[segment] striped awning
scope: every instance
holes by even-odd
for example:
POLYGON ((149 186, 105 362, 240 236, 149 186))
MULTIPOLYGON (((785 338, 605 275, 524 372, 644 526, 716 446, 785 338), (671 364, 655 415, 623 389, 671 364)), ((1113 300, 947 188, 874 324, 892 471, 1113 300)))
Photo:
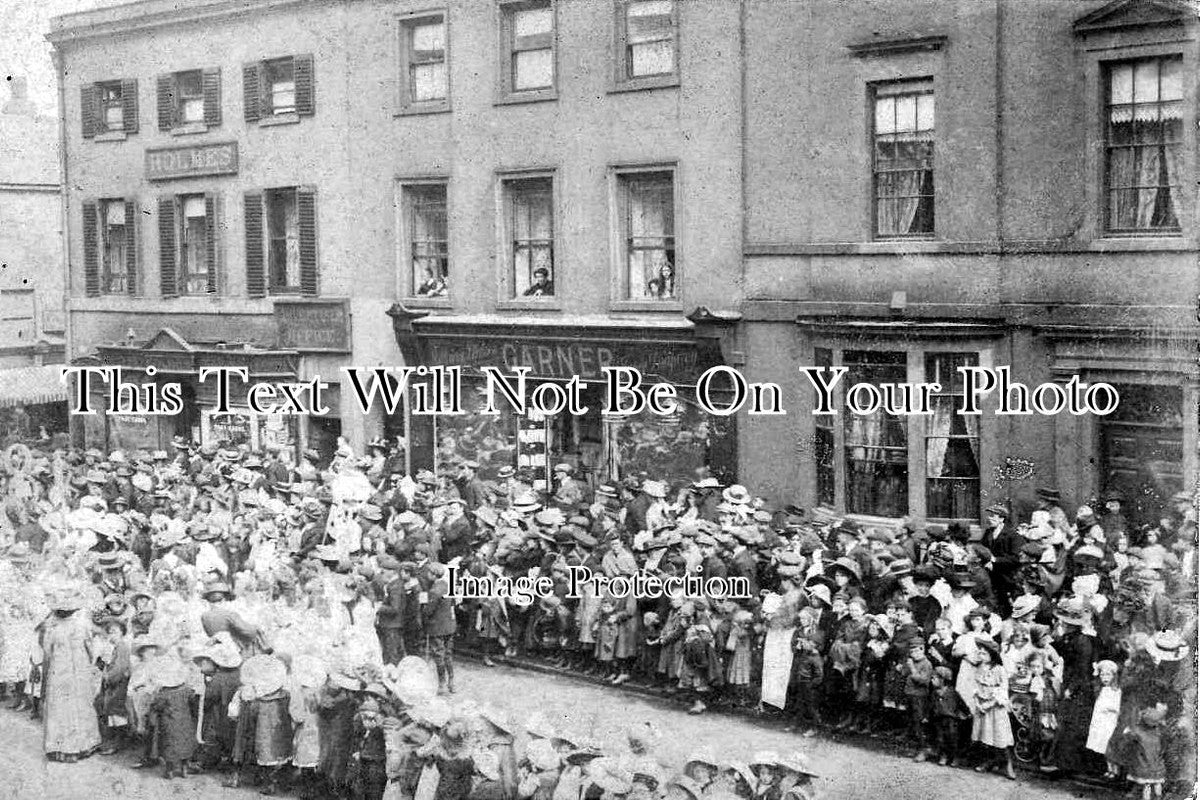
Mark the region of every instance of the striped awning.
POLYGON ((0 408, 60 402, 66 402, 68 395, 68 387, 62 376, 63 364, 47 365, 0 369, 0 408))

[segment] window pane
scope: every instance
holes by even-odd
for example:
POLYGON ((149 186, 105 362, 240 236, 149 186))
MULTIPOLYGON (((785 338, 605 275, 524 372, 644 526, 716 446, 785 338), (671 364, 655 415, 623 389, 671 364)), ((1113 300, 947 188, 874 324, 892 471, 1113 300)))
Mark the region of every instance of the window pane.
POLYGON ((513 89, 518 91, 525 90, 547 88, 553 86, 553 58, 551 49, 518 52, 514 54, 513 71, 513 89))
POLYGON ((876 100, 875 109, 875 132, 877 135, 891 133, 895 132, 895 98, 891 97, 881 97, 876 100))
POLYGON ((1157 59, 1134 64, 1133 88, 1134 102, 1156 102, 1160 99, 1158 85, 1159 72, 1157 59))
POLYGON ((931 131, 935 128, 934 109, 934 98, 932 94, 924 94, 917 97, 917 122, 916 129, 919 131, 931 131))
POLYGON ((440 100, 446 98, 447 94, 446 65, 442 63, 417 64, 412 66, 412 100, 417 101, 440 100))
POLYGON ((295 110, 295 84, 291 81, 274 83, 271 88, 271 101, 273 113, 278 114, 291 112, 295 110))
POLYGON ((553 201, 551 179, 532 179, 511 181, 505 184, 512 216, 511 221, 513 280, 515 296, 554 296, 553 234, 553 201))
POLYGON ((184 123, 190 123, 203 122, 204 118, 204 103, 202 98, 190 98, 181 101, 180 118, 184 123))
POLYGON ((1182 59, 1166 59, 1161 62, 1161 101, 1174 101, 1183 99, 1182 66, 1182 59))
POLYGON ((268 232, 270 243, 270 275, 272 290, 299 288, 299 255, 298 212, 295 189, 277 189, 267 193, 268 215, 268 232))
POLYGON ((436 53, 440 55, 445 50, 445 26, 441 21, 434 23, 423 24, 412 26, 411 48, 414 53, 436 53))
MULTIPOLYGON (((904 418, 879 411, 870 415, 847 414, 844 419, 845 439, 847 511, 893 517, 908 514, 907 425, 904 418)), ((882 384, 906 382, 907 358, 904 353, 884 353, 857 351, 846 351, 844 363, 849 370, 843 382, 848 388, 856 383, 882 384)))
POLYGON ((405 193, 409 211, 409 233, 412 251, 411 276, 414 294, 418 296, 446 296, 448 289, 447 285, 448 275, 446 202, 446 186, 406 186, 405 193))
POLYGON ((202 73, 199 71, 189 71, 176 74, 176 82, 179 96, 184 98, 203 95, 203 84, 202 73))
POLYGON ((1110 71, 1110 102, 1114 104, 1125 104, 1133 102, 1133 66, 1128 64, 1113 66, 1110 71))
POLYGON ((630 77, 636 77, 671 74, 675 71, 675 55, 674 44, 672 40, 666 40, 647 43, 633 44, 629 47, 630 58, 630 77))
POLYGON ((550 7, 517 10, 513 14, 513 26, 514 36, 518 39, 552 32, 552 13, 550 7))

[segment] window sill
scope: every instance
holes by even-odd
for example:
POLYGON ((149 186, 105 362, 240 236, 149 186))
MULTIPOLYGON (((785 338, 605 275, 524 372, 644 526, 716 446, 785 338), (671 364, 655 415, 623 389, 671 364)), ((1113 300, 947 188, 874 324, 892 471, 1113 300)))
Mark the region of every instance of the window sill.
POLYGON ((406 307, 415 308, 442 309, 452 309, 451 299, 447 297, 407 296, 401 299, 403 303, 406 307))
POLYGON ((526 92, 516 92, 503 95, 493 103, 498 106, 511 105, 556 101, 558 99, 557 90, 553 89, 537 90, 526 92))
POLYGON ((296 113, 289 113, 270 116, 261 118, 258 122, 259 127, 267 127, 296 124, 300 123, 300 116, 296 113))
POLYGON ((610 311, 623 312, 679 312, 683 310, 683 302, 679 299, 655 300, 646 300, 611 300, 609 304, 610 311))
POLYGON ((1102 238, 1092 240, 1088 245, 1088 249, 1093 252, 1173 251, 1183 249, 1192 249, 1194 242, 1180 231, 1159 233, 1132 233, 1128 234, 1112 233, 1105 234, 1102 238))
POLYGON ((401 106, 393 116, 400 117, 429 115, 447 113, 451 110, 449 101, 432 101, 428 102, 416 102, 401 106))
POLYGON ((562 301, 557 298, 534 299, 514 298, 497 302, 497 310, 525 310, 562 311, 562 301))
POLYGON ((127 133, 123 131, 106 131, 101 133, 97 133, 93 138, 93 141, 101 142, 120 141, 125 141, 127 138, 127 133))
POLYGON ((205 123, 190 123, 178 126, 170 130, 171 135, 176 137, 207 133, 209 129, 205 123))
POLYGON ((677 73, 658 76, 650 76, 639 78, 631 78, 613 82, 608 89, 608 94, 614 94, 672 88, 678 88, 680 84, 680 77, 677 73))

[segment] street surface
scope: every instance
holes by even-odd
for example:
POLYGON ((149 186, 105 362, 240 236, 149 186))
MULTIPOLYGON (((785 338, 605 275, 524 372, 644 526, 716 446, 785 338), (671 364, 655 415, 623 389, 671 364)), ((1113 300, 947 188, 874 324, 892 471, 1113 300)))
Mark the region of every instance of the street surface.
MULTIPOLYGON (((772 749, 782 753, 801 748, 822 776, 817 782, 822 797, 840 800, 958 800, 983 796, 990 800, 1056 800, 1068 798, 1098 798, 1112 800, 1121 795, 1064 782, 1059 784, 1028 778, 1014 783, 995 775, 980 775, 969 769, 951 769, 849 744, 785 733, 776 726, 718 714, 689 716, 682 705, 631 694, 574 679, 502 667, 487 669, 472 663, 457 665, 459 694, 502 709, 517 723, 539 710, 555 725, 573 733, 609 740, 631 723, 651 720, 663 734, 656 751, 668 763, 680 764, 696 748, 704 747, 720 758, 749 759, 757 750, 772 749)), ((131 752, 108 758, 96 756, 74 764, 49 763, 42 755, 40 726, 23 713, 0 711, 0 750, 5 756, 0 772, 0 800, 102 800, 106 798, 179 798, 183 800, 244 800, 258 796, 254 790, 223 788, 217 776, 205 775, 167 782, 160 768, 138 772, 130 768, 135 759, 131 752)))

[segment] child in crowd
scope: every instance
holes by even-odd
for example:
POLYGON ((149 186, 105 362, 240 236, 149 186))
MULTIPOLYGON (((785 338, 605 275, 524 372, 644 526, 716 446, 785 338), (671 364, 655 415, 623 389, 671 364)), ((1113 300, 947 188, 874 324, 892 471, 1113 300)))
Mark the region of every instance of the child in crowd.
POLYGON ((818 641, 819 634, 816 630, 802 628, 802 632, 798 633, 795 648, 794 677, 796 692, 795 728, 803 731, 805 737, 815 736, 815 728, 821 724, 819 705, 820 693, 824 678, 824 664, 820 653, 818 641))
POLYGON ((157 689, 150 705, 151 727, 155 744, 152 753, 164 761, 166 778, 187 777, 187 765, 194 753, 196 724, 191 708, 195 692, 186 682, 187 674, 182 664, 173 659, 160 664, 156 671, 157 689))
MULTIPOLYGON (((1116 663, 1110 660, 1102 660, 1095 665, 1093 669, 1098 679, 1099 687, 1093 709, 1086 745, 1087 749, 1106 756, 1109 743, 1116 728, 1121 704, 1122 691, 1118 682, 1119 669, 1116 663)), ((1104 776, 1110 780, 1118 777, 1119 767, 1111 761, 1106 761, 1106 771, 1104 776)))
POLYGON ((912 643, 908 660, 902 667, 905 677, 904 691, 907 699, 909 711, 909 731, 918 748, 918 752, 913 759, 919 762, 928 758, 926 728, 930 718, 930 697, 933 666, 927 657, 924 643, 917 638, 912 643))
POLYGON ((938 765, 954 767, 958 765, 959 733, 961 722, 970 717, 954 684, 952 670, 946 666, 934 667, 930 681, 933 718, 935 722, 938 765))

